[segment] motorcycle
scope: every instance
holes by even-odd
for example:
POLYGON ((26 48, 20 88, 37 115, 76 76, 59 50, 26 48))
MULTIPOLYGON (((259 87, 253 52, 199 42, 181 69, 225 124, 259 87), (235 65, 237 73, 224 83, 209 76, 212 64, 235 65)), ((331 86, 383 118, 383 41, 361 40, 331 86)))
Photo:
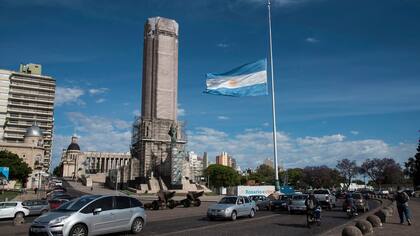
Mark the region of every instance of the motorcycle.
POLYGON ((346 210, 348 218, 350 219, 358 215, 357 210, 350 206, 349 207, 348 205, 346 210))
POLYGON ((318 207, 312 210, 307 210, 307 224, 308 228, 310 228, 312 224, 317 224, 315 225, 320 226, 321 224, 321 219, 320 215, 321 211, 321 207, 318 207))

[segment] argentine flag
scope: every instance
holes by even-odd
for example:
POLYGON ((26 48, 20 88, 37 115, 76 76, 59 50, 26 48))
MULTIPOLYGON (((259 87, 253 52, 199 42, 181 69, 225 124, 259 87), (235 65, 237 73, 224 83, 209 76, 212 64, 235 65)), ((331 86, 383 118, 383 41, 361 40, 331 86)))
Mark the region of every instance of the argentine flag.
POLYGON ((255 96, 268 95, 267 88, 267 62, 266 58, 261 60, 243 65, 225 73, 210 73, 206 74, 206 83, 207 87, 205 93, 220 95, 241 97, 242 96, 255 96))

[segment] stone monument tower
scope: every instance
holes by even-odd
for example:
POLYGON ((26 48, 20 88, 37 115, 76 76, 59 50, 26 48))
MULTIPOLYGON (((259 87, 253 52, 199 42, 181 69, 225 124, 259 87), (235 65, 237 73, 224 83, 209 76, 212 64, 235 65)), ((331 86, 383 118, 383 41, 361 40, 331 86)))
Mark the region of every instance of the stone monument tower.
POLYGON ((182 122, 177 121, 177 95, 178 73, 178 23, 174 20, 161 17, 148 18, 144 28, 143 65, 141 116, 134 121, 131 152, 133 156, 139 159, 138 173, 140 182, 144 183, 152 177, 161 178, 168 187, 174 185, 175 180, 172 174, 174 167, 174 163, 172 162, 173 150, 183 150, 186 140, 182 122))

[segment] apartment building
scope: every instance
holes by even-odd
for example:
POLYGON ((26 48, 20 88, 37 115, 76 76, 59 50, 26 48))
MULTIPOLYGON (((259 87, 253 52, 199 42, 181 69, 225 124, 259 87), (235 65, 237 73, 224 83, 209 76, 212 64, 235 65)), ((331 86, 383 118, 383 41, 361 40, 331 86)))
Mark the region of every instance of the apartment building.
POLYGON ((54 120, 53 116, 54 112, 54 104, 56 83, 53 77, 42 75, 42 69, 41 65, 35 64, 20 65, 19 72, 4 70, 0 70, 0 136, 1 142, 8 143, 23 143, 26 130, 34 124, 41 128, 44 139, 43 143, 45 150, 45 155, 43 156, 42 165, 43 170, 48 170, 51 162, 51 151, 53 134, 54 120))

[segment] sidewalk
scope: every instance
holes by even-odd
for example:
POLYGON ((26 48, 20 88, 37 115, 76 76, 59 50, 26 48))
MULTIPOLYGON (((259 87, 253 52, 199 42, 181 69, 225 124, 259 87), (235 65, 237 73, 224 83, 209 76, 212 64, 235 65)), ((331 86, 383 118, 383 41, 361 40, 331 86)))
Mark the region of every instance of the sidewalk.
MULTIPOLYGON (((108 195, 115 195, 116 191, 111 189, 109 189, 104 186, 97 183, 94 183, 93 186, 93 190, 91 190, 91 187, 84 186, 81 182, 67 181, 64 182, 68 184, 69 186, 75 190, 88 194, 108 195)), ((119 191, 118 190, 118 194, 121 195, 127 195, 123 193, 119 191)))
POLYGON ((406 235, 419 235, 420 229, 420 198, 411 198, 409 202, 409 207, 411 212, 412 224, 411 226, 408 226, 406 222, 403 226, 400 223, 399 217, 395 203, 393 204, 394 212, 393 216, 387 221, 389 222, 384 223, 382 228, 375 228, 373 235, 383 236, 406 235))
POLYGON ((46 195, 45 191, 38 191, 36 195, 33 190, 28 190, 27 193, 22 193, 18 195, 13 199, 11 200, 18 201, 33 200, 37 199, 41 199, 46 197, 46 195))

